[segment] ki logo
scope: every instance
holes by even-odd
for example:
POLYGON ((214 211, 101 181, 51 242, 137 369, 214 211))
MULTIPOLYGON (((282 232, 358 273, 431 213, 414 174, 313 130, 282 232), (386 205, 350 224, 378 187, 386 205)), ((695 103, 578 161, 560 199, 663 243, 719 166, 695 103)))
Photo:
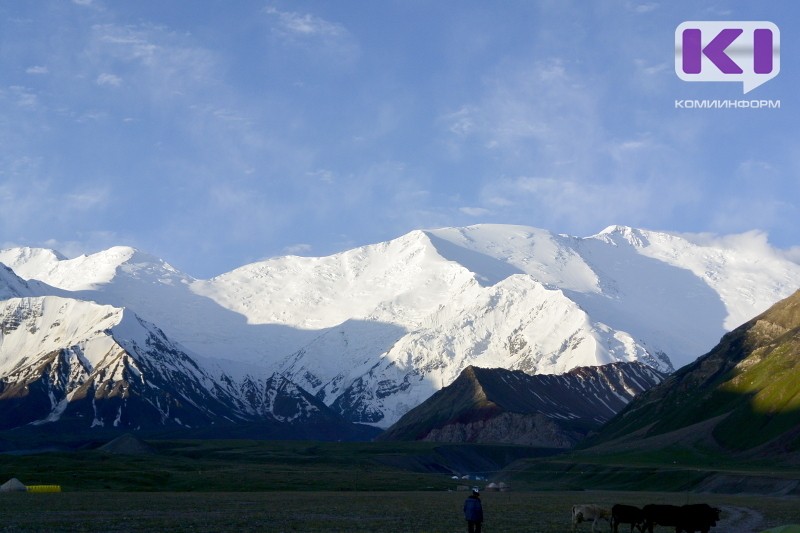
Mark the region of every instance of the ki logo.
POLYGON ((780 33, 778 28, 773 22, 759 21, 687 21, 679 25, 675 32, 675 72, 681 80, 692 82, 741 82, 745 94, 773 78, 780 72, 780 33))

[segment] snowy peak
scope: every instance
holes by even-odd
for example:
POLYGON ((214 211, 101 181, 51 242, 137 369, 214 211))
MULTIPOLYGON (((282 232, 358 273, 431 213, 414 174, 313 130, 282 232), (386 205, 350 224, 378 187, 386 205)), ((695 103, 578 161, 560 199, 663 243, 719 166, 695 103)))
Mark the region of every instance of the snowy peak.
POLYGON ((628 244, 640 248, 650 245, 646 231, 625 226, 613 225, 608 227, 593 237, 597 239, 608 243, 614 245, 628 244))
POLYGON ((252 324, 280 324, 306 329, 321 329, 335 326, 351 319, 379 320, 402 325, 415 324, 439 305, 452 289, 470 282, 471 274, 459 266, 444 262, 433 251, 426 235, 419 230, 392 241, 361 247, 338 254, 321 258, 282 257, 248 265, 208 281, 195 283, 193 290, 197 293, 209 297, 224 307, 245 315, 252 324))
POLYGON ((0 250, 0 257, 3 257, 2 262, 6 264, 15 270, 26 265, 42 265, 49 264, 68 259, 57 251, 51 249, 24 247, 16 247, 0 250))
POLYGON ((0 250, 0 261, 6 264, 20 276, 26 279, 36 279, 57 288, 70 291, 95 290, 112 283, 119 275, 151 281, 161 281, 175 279, 190 279, 160 259, 127 246, 118 246, 90 255, 83 255, 70 260, 52 250, 24 248, 15 248, 0 250))
POLYGON ((105 342, 104 338, 108 337, 106 331, 118 323, 121 317, 121 310, 88 302, 57 297, 34 297, 30 298, 16 298, 0 301, 0 375, 7 373, 25 362, 33 361, 49 353, 73 346, 78 346, 83 350, 97 342, 103 344, 94 351, 99 355, 109 349, 110 341, 105 342))
POLYGON ((0 427, 13 427, 26 423, 64 422, 84 427, 137 427, 159 425, 192 425, 206 423, 216 418, 229 419, 234 413, 221 402, 212 380, 176 345, 167 339, 160 330, 122 309, 77 300, 54 297, 9 299, 0 303, 0 400, 5 402, 0 427))
POLYGON ((514 274, 528 274, 543 284, 565 289, 586 292, 597 292, 597 276, 571 246, 570 239, 539 229, 522 226, 484 224, 460 228, 445 228, 426 232, 439 254, 446 259, 456 262, 475 274, 479 282, 484 286, 493 285, 514 274))

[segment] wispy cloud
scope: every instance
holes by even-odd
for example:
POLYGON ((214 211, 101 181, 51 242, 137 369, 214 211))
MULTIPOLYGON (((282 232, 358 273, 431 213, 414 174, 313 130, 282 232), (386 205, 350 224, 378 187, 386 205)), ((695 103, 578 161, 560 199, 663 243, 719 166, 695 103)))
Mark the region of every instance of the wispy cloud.
POLYGON ((792 261, 800 265, 800 246, 795 246, 788 249, 781 249, 770 244, 768 232, 760 230, 749 230, 739 233, 722 234, 710 233, 680 233, 679 235, 691 242, 701 246, 711 246, 735 250, 739 252, 749 253, 760 258, 768 258, 775 257, 792 261))
POLYGON ((308 254, 311 252, 312 248, 311 244, 301 243, 286 246, 283 250, 284 253, 288 255, 299 255, 308 254))
POLYGON ((783 251, 784 257, 800 265, 800 246, 795 246, 783 251))
POLYGON ((285 45, 302 49, 321 58, 325 61, 332 61, 341 65, 349 65, 355 62, 361 54, 357 39, 344 25, 329 21, 313 14, 279 10, 273 6, 268 6, 263 10, 272 22, 271 27, 273 32, 285 45))
POLYGON ((137 89, 147 91, 147 95, 155 100, 162 100, 201 90, 213 82, 216 60, 212 52, 194 43, 186 36, 177 34, 161 26, 150 24, 133 25, 99 24, 93 26, 87 65, 99 69, 95 79, 98 85, 118 86, 122 81, 120 77, 109 72, 114 64, 124 64, 131 72, 130 79, 137 89))
POLYGON ((607 88, 592 83, 580 64, 555 57, 526 64, 505 63, 484 80, 484 92, 479 99, 464 103, 453 111, 440 115, 438 121, 458 157, 492 158, 494 174, 484 177, 479 196, 472 201, 470 207, 491 210, 502 205, 504 216, 517 220, 577 233, 585 233, 612 223, 639 224, 658 224, 669 219, 675 210, 698 201, 699 189, 679 152, 660 136, 647 129, 620 129, 617 117, 610 114, 603 101, 607 88), (626 136, 618 139, 615 131, 621 130, 626 136))
POLYGON ((460 212, 469 216, 476 217, 482 217, 490 214, 491 210, 481 207, 460 207, 459 210, 460 212))
POLYGON ((439 118, 439 122, 445 125, 448 131, 458 136, 463 137, 467 136, 474 132, 476 128, 476 117, 478 110, 472 106, 464 106, 459 109, 451 113, 447 113, 439 118))
POLYGON ((26 74, 39 75, 45 75, 49 73, 49 69, 45 66, 39 65, 34 65, 26 69, 26 74))
POLYGON ((321 36, 327 38, 339 38, 348 34, 347 30, 342 25, 330 22, 319 17, 309 14, 304 14, 293 12, 280 11, 272 6, 268 6, 264 11, 268 14, 276 17, 279 22, 279 28, 289 34, 308 36, 321 36))
POLYGON ((9 87, 9 95, 17 107, 29 110, 35 109, 39 107, 39 100, 37 95, 33 90, 23 86, 14 85, 14 86, 9 87))
POLYGON ((136 246, 134 240, 121 235, 113 231, 103 230, 93 230, 89 231, 81 231, 76 233, 77 239, 63 240, 52 238, 36 243, 36 245, 58 251, 68 258, 73 258, 82 255, 87 255, 116 246, 123 245, 136 246))
POLYGON ((655 2, 630 2, 626 4, 627 9, 636 13, 643 14, 652 12, 658 9, 661 6, 655 2))
POLYGON ((467 103, 455 111, 439 117, 449 132, 465 141, 473 139, 478 141, 483 148, 501 153, 506 157, 529 159, 544 155, 553 161, 569 159, 581 147, 591 146, 598 134, 598 123, 596 115, 597 95, 578 77, 571 74, 562 58, 553 58, 526 65, 508 64, 484 80, 485 91, 481 101, 467 103))
POLYGON ((97 77, 96 81, 97 85, 102 86, 119 87, 122 82, 122 78, 113 74, 107 73, 102 73, 97 77))
POLYGON ((107 206, 111 197, 110 187, 107 185, 88 187, 84 189, 70 193, 66 195, 64 205, 71 209, 80 211, 95 210, 107 206))

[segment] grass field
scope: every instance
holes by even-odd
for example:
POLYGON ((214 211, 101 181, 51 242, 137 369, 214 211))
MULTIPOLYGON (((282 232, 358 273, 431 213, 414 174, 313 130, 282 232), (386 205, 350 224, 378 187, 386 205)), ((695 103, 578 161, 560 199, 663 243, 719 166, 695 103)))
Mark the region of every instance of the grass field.
MULTIPOLYGON (((64 492, 55 494, 0 493, 1 531, 192 531, 197 532, 226 531, 455 532, 465 530, 460 508, 467 493, 455 491, 459 484, 486 485, 488 481, 451 480, 452 472, 443 472, 443 465, 473 468, 454 471, 479 473, 511 483, 512 492, 483 492, 487 532, 570 532, 570 509, 574 503, 627 504, 668 503, 677 505, 704 502, 723 508, 723 521, 712 533, 748 533, 787 523, 800 523, 800 497, 788 496, 704 494, 696 492, 697 483, 716 475, 798 478, 797 466, 717 461, 676 453, 647 456, 548 455, 547 451, 501 446, 444 446, 431 443, 328 443, 310 442, 174 440, 149 442, 154 453, 142 455, 110 454, 89 449, 20 455, 0 454, 0 482, 15 476, 27 485, 59 484, 64 492)), ((590 524, 581 524, 578 531, 590 531, 590 524)))
MULTIPOLYGON (((465 530, 460 510, 465 494, 456 492, 280 492, 175 493, 123 492, 66 492, 59 494, 0 494, 0 514, 4 519, 0 530, 21 532, 48 531, 123 532, 127 531, 216 532, 232 531, 311 532, 461 532, 465 530)), ((571 530, 570 509, 573 503, 590 502, 610 505, 618 501, 641 505, 651 502, 683 504, 702 501, 723 507, 723 522, 712 531, 716 533, 746 533, 799 520, 797 498, 785 498, 633 492, 508 492, 483 494, 486 533, 508 532, 561 533, 571 530)), ((579 524, 578 531, 591 531, 590 524, 579 524)), ((609 531, 608 525, 602 522, 602 531, 609 531)), ((666 533, 670 528, 655 528, 666 533)))
POLYGON ((442 463, 457 466, 464 462, 483 470, 496 471, 521 454, 536 454, 523 447, 499 446, 450 446, 431 443, 335 443, 282 441, 187 440, 183 441, 149 441, 156 453, 140 455, 123 455, 92 451, 53 452, 28 455, 0 454, 0 483, 14 476, 26 484, 59 484, 67 491, 205 491, 210 492, 247 491, 321 491, 446 490, 453 487, 450 473, 442 473, 442 463))

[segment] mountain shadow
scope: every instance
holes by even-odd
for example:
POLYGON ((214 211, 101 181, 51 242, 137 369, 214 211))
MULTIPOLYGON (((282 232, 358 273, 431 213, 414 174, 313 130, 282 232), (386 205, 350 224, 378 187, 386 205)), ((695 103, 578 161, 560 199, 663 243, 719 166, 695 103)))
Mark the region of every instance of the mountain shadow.
POLYGON ((660 368, 666 354, 673 369, 683 366, 714 345, 727 330, 725 322, 729 312, 719 295, 706 281, 691 271, 646 255, 638 248, 647 244, 647 236, 634 230, 635 245, 622 235, 615 233, 606 236, 607 240, 583 239, 573 245, 575 249, 601 280, 601 292, 564 290, 566 294, 583 308, 595 320, 617 330, 632 333, 646 339, 654 361, 647 363, 660 368))
POLYGON ((481 286, 492 286, 513 275, 526 273, 524 271, 505 261, 500 260, 483 253, 469 249, 437 236, 429 232, 425 232, 427 237, 440 255, 446 259, 460 264, 475 274, 476 279, 481 286))

